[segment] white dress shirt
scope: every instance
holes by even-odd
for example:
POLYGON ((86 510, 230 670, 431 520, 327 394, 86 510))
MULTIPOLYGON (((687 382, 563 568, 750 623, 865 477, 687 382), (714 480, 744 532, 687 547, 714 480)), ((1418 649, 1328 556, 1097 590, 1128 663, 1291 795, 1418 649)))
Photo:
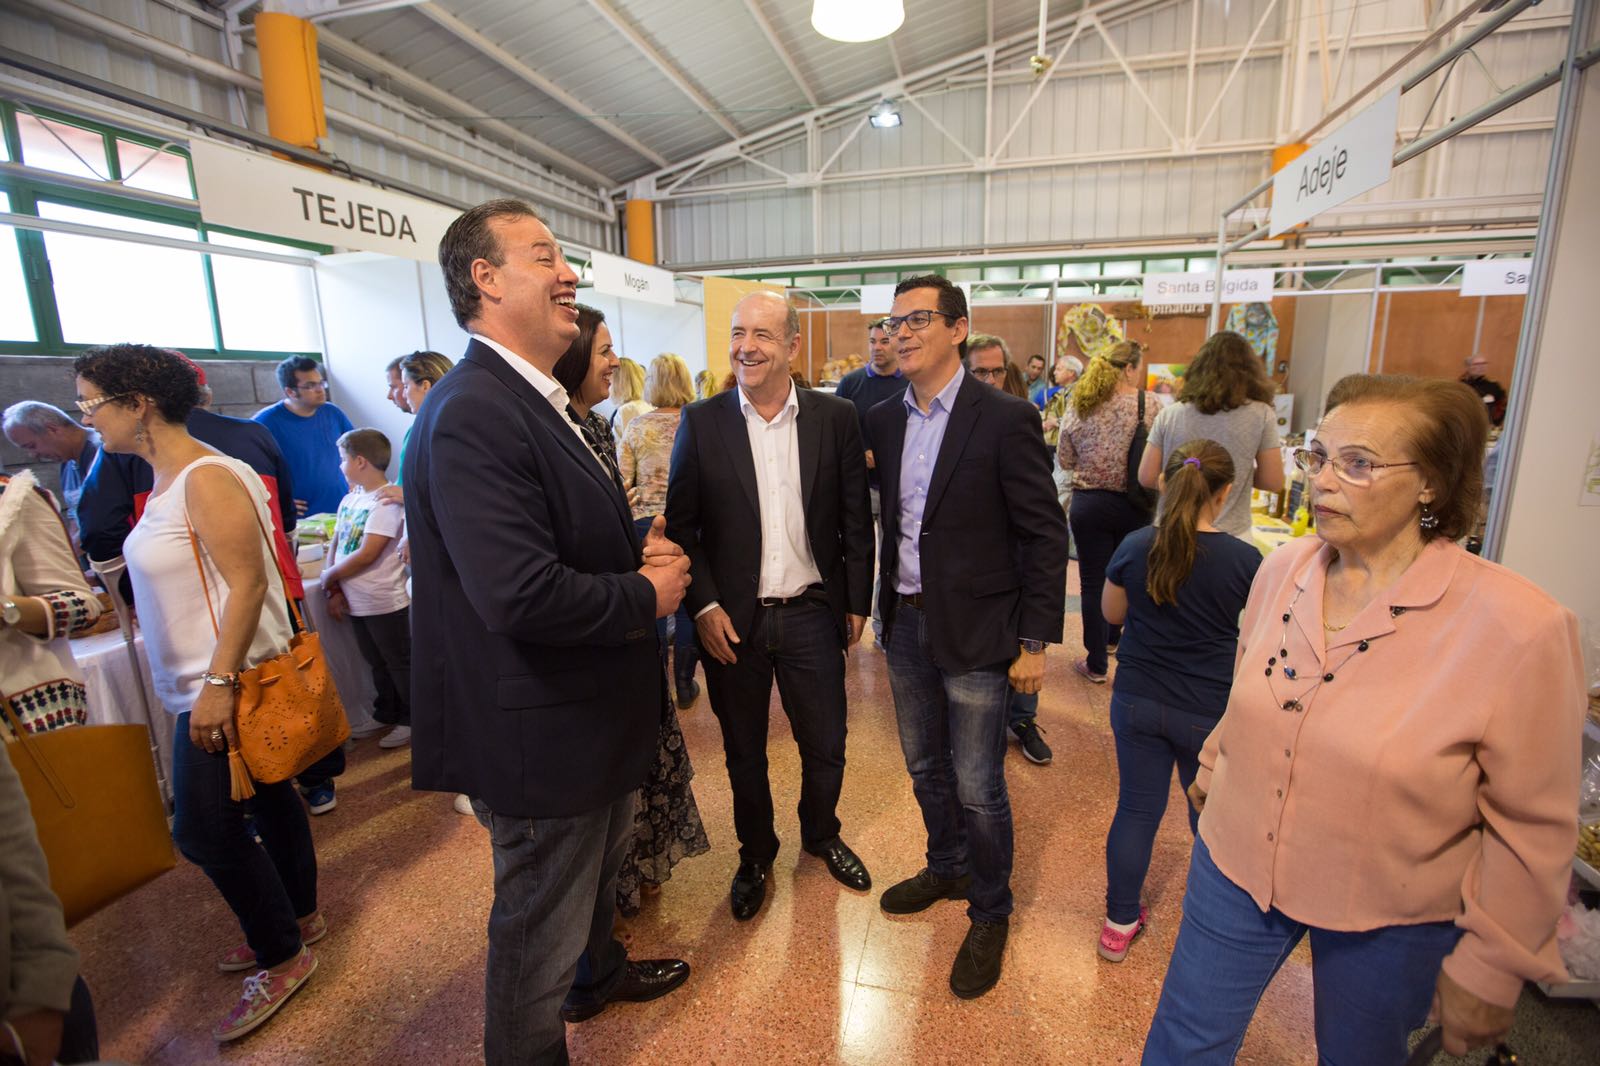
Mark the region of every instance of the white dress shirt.
MULTIPOLYGON (((761 528, 761 553, 758 593, 759 598, 791 598, 822 581, 807 537, 797 439, 798 398, 793 382, 782 410, 769 422, 762 418, 740 388, 737 396, 745 422, 755 469, 761 528)), ((698 613, 702 615, 719 604, 712 602, 698 613)))
POLYGON ((474 333, 470 336, 494 350, 554 408, 562 422, 576 435, 584 450, 605 470, 604 463, 590 446, 581 426, 569 417, 570 397, 561 384, 541 371, 529 361, 517 355, 504 345, 483 335, 474 333))

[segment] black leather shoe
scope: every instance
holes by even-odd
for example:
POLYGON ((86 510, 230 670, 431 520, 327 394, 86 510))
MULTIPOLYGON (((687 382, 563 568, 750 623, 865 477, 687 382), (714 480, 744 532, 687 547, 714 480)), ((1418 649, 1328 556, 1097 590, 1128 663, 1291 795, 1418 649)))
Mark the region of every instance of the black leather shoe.
POLYGON ((1003 955, 1008 935, 1008 923, 989 923, 974 920, 954 962, 950 978, 950 987, 955 995, 964 999, 977 998, 991 989, 997 982, 1001 974, 1003 955))
POLYGON ((938 901, 949 899, 966 899, 970 885, 970 875, 954 879, 945 879, 934 876, 926 866, 918 874, 891 887, 881 897, 880 906, 887 913, 900 915, 917 913, 926 909, 938 901))
POLYGON ((699 683, 691 677, 685 681, 678 681, 675 686, 676 703, 678 710, 686 710, 693 706, 700 694, 701 689, 699 683))
POLYGON ((623 976, 606 999, 595 1003, 578 1006, 563 1004, 560 1013, 565 1022, 578 1023, 596 1016, 612 1002, 645 1002, 668 994, 683 984, 689 978, 690 968, 685 961, 673 959, 627 961, 623 976))
POLYGON ((849 888, 860 891, 868 890, 871 886, 870 875, 862 862, 852 849, 841 840, 837 839, 830 844, 818 849, 806 849, 809 853, 823 858, 831 875, 842 884, 849 888))
POLYGON ((754 917, 760 909, 765 898, 767 877, 771 864, 756 862, 742 862, 733 880, 730 893, 731 909, 736 920, 746 921, 754 917))

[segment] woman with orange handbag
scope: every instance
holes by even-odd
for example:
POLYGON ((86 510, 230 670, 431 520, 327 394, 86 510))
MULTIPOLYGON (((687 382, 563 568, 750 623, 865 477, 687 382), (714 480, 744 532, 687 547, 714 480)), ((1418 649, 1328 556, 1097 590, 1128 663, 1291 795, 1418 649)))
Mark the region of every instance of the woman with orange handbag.
POLYGON ((217 1041, 235 1040, 265 1023, 317 968, 308 946, 328 930, 317 906, 317 864, 306 813, 291 782, 257 783, 251 808, 262 845, 257 845, 245 827, 245 808, 232 798, 228 751, 239 744, 233 710, 240 671, 287 651, 292 631, 281 579, 264 529, 271 523, 265 486, 246 464, 222 455, 189 435, 184 421, 200 398, 194 367, 176 353, 144 345, 120 344, 89 349, 76 360, 78 403, 86 423, 100 432, 105 450, 139 455, 154 469, 154 489, 123 549, 140 611, 156 692, 167 712, 177 716, 173 751, 174 837, 183 855, 206 872, 240 922, 246 941, 218 961, 222 972, 249 971, 240 1000, 213 1031, 217 1041))

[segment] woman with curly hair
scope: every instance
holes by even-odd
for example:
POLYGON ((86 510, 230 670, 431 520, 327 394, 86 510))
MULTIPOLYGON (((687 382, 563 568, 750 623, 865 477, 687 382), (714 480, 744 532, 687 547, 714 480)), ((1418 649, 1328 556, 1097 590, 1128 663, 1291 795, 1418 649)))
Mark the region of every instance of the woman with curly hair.
POLYGON ((1107 683, 1108 648, 1117 644, 1121 627, 1109 626, 1099 607, 1107 566, 1124 537, 1150 522, 1150 514, 1128 498, 1128 459, 1137 423, 1142 419, 1147 426, 1154 419, 1158 404, 1153 395, 1143 390, 1142 348, 1137 342, 1119 341, 1092 360, 1074 390, 1061 427, 1056 457, 1060 468, 1070 474, 1072 490, 1068 523, 1078 556, 1085 657, 1074 662, 1074 671, 1095 684, 1107 683))
MULTIPOLYGON (((1226 508, 1216 521, 1219 530, 1250 540, 1250 487, 1281 493, 1285 480, 1274 402, 1275 390, 1260 359, 1243 335, 1223 330, 1207 339, 1187 368, 1177 402, 1161 410, 1153 424, 1139 470, 1141 484, 1154 489, 1168 454, 1191 440, 1214 440, 1229 451, 1234 470, 1233 489, 1226 508)), ((1164 501, 1157 511, 1158 523, 1164 514, 1164 501)))
POLYGON ((236 1040, 262 1025, 307 981, 318 964, 308 947, 328 931, 317 904, 317 860, 305 810, 291 782, 257 783, 252 805, 259 846, 246 828, 244 806, 231 798, 228 752, 238 744, 233 702, 241 671, 288 650, 291 629, 282 579, 266 531, 272 527, 267 490, 249 465, 221 454, 189 435, 184 422, 201 397, 193 365, 176 353, 144 345, 123 344, 89 349, 75 360, 78 405, 108 452, 138 455, 154 468, 154 486, 140 520, 125 540, 124 552, 139 608, 156 694, 176 722, 173 742, 174 838, 182 854, 205 871, 235 915, 247 941, 219 958, 222 972, 250 971, 238 1002, 213 1030, 218 1042, 236 1040))

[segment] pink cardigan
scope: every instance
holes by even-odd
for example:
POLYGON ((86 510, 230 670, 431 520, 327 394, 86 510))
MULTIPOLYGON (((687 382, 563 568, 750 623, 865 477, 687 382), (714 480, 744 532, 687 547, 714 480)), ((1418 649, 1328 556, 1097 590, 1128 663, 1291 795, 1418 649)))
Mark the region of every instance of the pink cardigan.
POLYGON ((1525 980, 1565 980, 1553 933, 1565 899, 1576 833, 1584 689, 1576 619, 1522 576, 1443 541, 1432 542, 1398 581, 1323 645, 1322 606, 1326 569, 1337 553, 1314 536, 1275 550, 1257 574, 1242 622, 1233 688, 1226 712, 1202 751, 1197 782, 1209 794, 1199 828, 1217 866, 1264 910, 1273 907, 1304 924, 1343 932, 1453 919, 1465 932, 1443 967, 1456 982, 1486 1001, 1513 1006, 1525 980), (1299 589, 1285 644, 1283 615, 1299 589), (1283 676, 1285 646, 1298 679, 1283 676), (1298 696, 1305 710, 1283 710, 1280 703, 1298 696), (1329 670, 1336 678, 1305 694, 1329 670))

